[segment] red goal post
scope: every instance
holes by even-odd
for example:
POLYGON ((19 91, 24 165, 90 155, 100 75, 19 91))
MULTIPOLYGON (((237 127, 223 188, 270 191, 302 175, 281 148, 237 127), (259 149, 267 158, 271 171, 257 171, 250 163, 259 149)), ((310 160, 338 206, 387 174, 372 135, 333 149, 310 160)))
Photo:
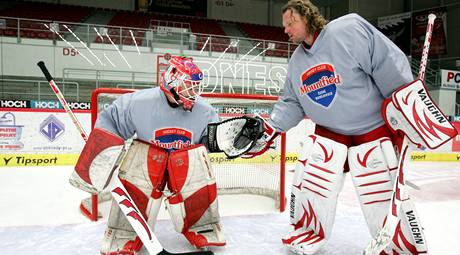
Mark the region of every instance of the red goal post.
MULTIPOLYGON (((228 160, 223 153, 211 153, 210 157, 216 177, 216 181, 219 194, 251 194, 267 196, 275 199, 275 206, 281 212, 285 210, 286 204, 285 192, 286 150, 286 136, 284 133, 276 140, 274 148, 260 156, 253 159, 242 159, 240 158, 228 160)), ((245 115, 252 115, 257 114, 264 118, 268 118, 273 105, 278 100, 277 96, 239 94, 206 93, 201 95, 217 110, 221 119, 223 119, 245 115)), ((99 88, 93 91, 91 99, 91 127, 93 128, 97 118, 98 113, 104 109, 121 94, 133 92, 134 90, 127 89, 105 88, 99 88)), ((82 213, 95 222, 98 217, 98 200, 99 203, 110 199, 110 194, 102 194, 98 195, 93 195, 89 198, 83 200, 80 206, 82 213)))

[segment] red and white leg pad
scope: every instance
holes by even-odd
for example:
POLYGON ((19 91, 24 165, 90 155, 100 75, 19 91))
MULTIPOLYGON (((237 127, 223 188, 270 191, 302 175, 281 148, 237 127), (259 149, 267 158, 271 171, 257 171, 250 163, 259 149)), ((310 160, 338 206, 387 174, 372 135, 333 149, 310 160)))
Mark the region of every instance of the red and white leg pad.
POLYGON ((383 225, 384 220, 387 214, 393 192, 393 177, 397 170, 398 160, 394 149, 391 140, 385 137, 377 140, 349 148, 348 162, 353 183, 364 215, 371 235, 374 236, 378 233, 383 225))
POLYGON ((290 221, 293 226, 295 230, 303 226, 303 220, 301 220, 303 213, 302 207, 301 203, 299 199, 302 185, 302 182, 304 178, 304 169, 312 148, 315 141, 316 140, 314 136, 309 136, 304 142, 301 149, 299 154, 298 161, 296 162, 294 175, 292 183, 291 191, 290 204, 290 221))
POLYGON ((103 129, 95 128, 91 133, 83 149, 75 167, 75 169, 69 180, 70 184, 75 187, 94 194, 103 190, 106 186, 112 174, 115 167, 122 155, 122 150, 125 142, 122 138, 103 129))
MULTIPOLYGON (((167 164, 168 154, 164 149, 153 145, 138 141, 134 141, 130 147, 119 171, 119 177, 138 208, 153 229, 161 203, 162 195, 162 191, 165 185, 165 172, 167 164)), ((101 253, 105 255, 120 254, 136 254, 143 245, 140 240, 115 201, 113 201, 108 221, 108 226, 105 232, 101 253)), ((130 206, 128 203, 124 206, 130 206)))
POLYGON ((343 185, 344 176, 343 167, 347 157, 347 147, 342 144, 326 138, 315 135, 311 135, 304 146, 300 155, 299 165, 297 163, 294 184, 292 188, 291 203, 291 222, 294 226, 294 230, 283 238, 282 242, 286 246, 293 252, 297 254, 313 254, 319 250, 326 242, 330 236, 335 216, 338 195, 343 185))
POLYGON ((168 165, 168 187, 172 195, 167 198, 166 203, 173 223, 177 232, 181 232, 194 247, 201 248, 211 246, 221 246, 225 245, 225 241, 220 223, 220 218, 218 210, 217 189, 215 178, 206 149, 203 145, 192 147, 172 152, 170 154, 168 165))
MULTIPOLYGON (((387 215, 393 194, 394 180, 398 165, 398 159, 392 143, 389 138, 383 138, 357 146, 349 148, 348 161, 352 178, 365 219, 372 237, 375 238, 382 228, 387 215)), ((414 244, 420 241, 416 241, 418 234, 424 243, 423 233, 413 204, 409 199, 402 202, 402 215, 406 215, 406 219, 400 219, 398 226, 394 234, 392 246, 385 249, 386 254, 418 254, 414 244), (409 226, 409 221, 411 226, 415 226, 415 228, 409 226)))

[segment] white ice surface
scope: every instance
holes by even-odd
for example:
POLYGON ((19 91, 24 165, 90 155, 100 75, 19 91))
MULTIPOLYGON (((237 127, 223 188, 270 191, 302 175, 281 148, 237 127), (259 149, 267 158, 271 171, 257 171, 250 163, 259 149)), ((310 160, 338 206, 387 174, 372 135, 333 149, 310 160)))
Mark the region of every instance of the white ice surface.
MULTIPOLYGON (((44 168, 0 168, 0 254, 18 254, 22 255, 53 254, 67 255, 88 254, 98 254, 107 217, 97 222, 91 222, 81 215, 78 208, 79 202, 87 194, 70 186, 67 181, 71 171, 71 167, 50 167, 44 168)), ((430 254, 439 255, 449 255, 460 254, 460 163, 411 163, 407 178, 421 189, 419 190, 410 189, 411 196, 414 200, 427 238, 430 254)), ((288 223, 288 211, 279 214, 274 208, 272 200, 264 197, 254 196, 226 195, 219 198, 220 208, 227 246, 219 248, 212 248, 216 255, 250 255, 291 254, 281 244, 280 238, 290 230, 288 223)), ((339 200, 335 223, 331 238, 327 244, 318 254, 345 255, 362 254, 362 250, 370 239, 351 181, 348 175, 339 200)), ((155 232, 162 243, 168 250, 175 252, 189 251, 193 250, 184 238, 175 232, 166 212, 162 210, 155 232)), ((107 204, 101 208, 104 213, 109 209, 107 204)), ((293 173, 288 173, 287 180, 288 184, 293 173)), ((143 249, 140 254, 148 254, 143 249)))

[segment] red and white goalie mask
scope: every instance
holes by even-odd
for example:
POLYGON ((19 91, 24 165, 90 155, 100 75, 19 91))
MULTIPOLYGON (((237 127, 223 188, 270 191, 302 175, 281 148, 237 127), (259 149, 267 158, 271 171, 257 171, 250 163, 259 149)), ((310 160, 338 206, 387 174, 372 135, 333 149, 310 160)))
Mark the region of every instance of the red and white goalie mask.
POLYGON ((177 104, 182 106, 187 111, 191 111, 193 107, 196 98, 201 92, 200 84, 203 78, 203 74, 197 65, 193 62, 193 58, 180 57, 172 57, 169 61, 169 67, 161 74, 160 87, 163 91, 173 99, 177 104))

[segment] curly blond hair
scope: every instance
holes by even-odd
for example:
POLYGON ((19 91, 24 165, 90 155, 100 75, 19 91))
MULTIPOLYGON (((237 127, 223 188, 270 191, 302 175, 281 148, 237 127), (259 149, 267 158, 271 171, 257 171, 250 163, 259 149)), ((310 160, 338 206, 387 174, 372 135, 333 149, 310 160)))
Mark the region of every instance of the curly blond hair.
POLYGON ((313 33, 319 31, 323 29, 327 22, 325 18, 321 15, 318 8, 312 3, 308 0, 289 0, 282 8, 282 14, 289 10, 297 12, 300 16, 306 20, 307 29, 307 33, 313 33))

